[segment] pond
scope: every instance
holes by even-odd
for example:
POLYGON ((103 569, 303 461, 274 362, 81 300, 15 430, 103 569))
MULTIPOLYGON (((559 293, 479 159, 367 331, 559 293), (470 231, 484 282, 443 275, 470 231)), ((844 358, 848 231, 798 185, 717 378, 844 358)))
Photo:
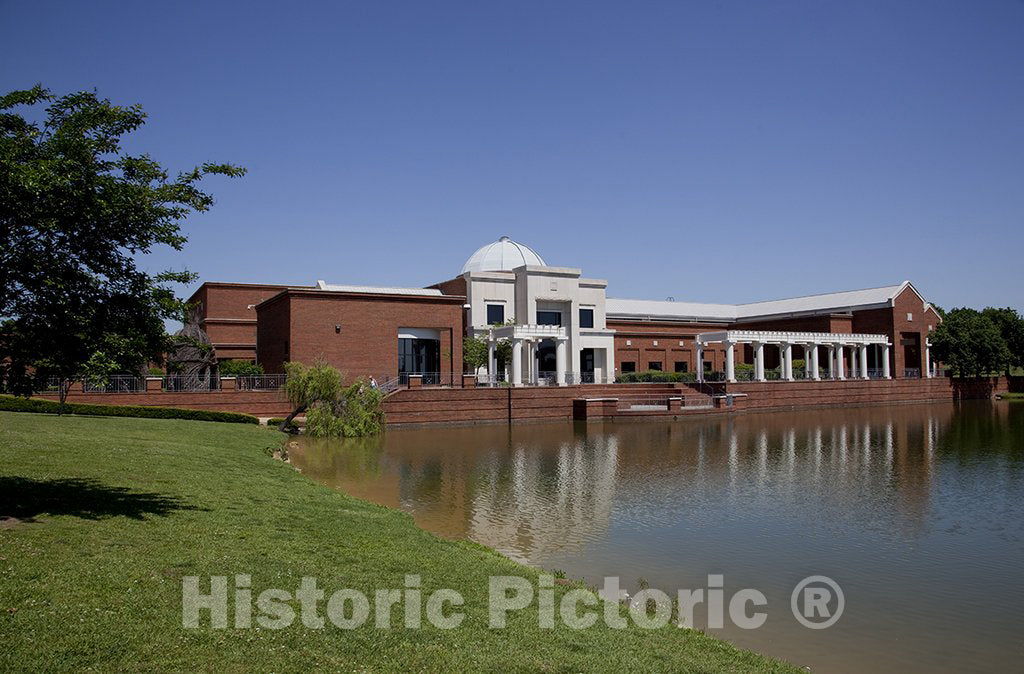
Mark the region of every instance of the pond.
MULTIPOLYGON (((1024 643, 1020 619, 1024 598, 1024 403, 977 403, 958 405, 918 405, 802 411, 647 423, 593 424, 565 423, 394 430, 374 439, 300 442, 290 461, 314 479, 355 496, 410 512, 419 525, 442 536, 475 540, 526 563, 600 585, 604 576, 617 576, 631 593, 647 585, 675 596, 678 589, 708 588, 708 574, 723 574, 726 592, 754 587, 767 598, 765 625, 748 631, 731 624, 707 631, 745 647, 821 671, 1021 671, 1024 643), (846 603, 839 621, 825 630, 800 625, 790 609, 791 592, 803 577, 825 575, 840 585, 846 603)), ((706 618, 695 612, 696 627, 706 627, 706 618)))

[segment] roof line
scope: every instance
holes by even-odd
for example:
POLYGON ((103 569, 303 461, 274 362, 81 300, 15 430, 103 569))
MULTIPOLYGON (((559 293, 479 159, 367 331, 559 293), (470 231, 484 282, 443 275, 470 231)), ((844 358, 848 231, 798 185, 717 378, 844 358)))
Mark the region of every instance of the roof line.
POLYGON ((879 290, 887 288, 902 288, 910 281, 904 281, 899 283, 872 287, 828 292, 816 293, 805 295, 770 299, 738 304, 734 306, 746 306, 763 303, 820 297, 828 295, 833 295, 867 291, 872 290, 879 290))

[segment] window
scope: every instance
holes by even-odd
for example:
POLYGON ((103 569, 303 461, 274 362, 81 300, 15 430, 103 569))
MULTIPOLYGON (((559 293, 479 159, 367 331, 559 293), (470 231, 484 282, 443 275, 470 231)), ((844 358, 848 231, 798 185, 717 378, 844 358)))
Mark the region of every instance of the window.
POLYGON ((486 304, 487 318, 487 325, 502 324, 505 322, 505 306, 502 304, 486 304))
POLYGON ((908 322, 913 321, 913 314, 911 313, 907 313, 907 317, 906 319, 908 322))
POLYGON ((688 362, 684 361, 675 361, 674 366, 674 371, 677 373, 684 373, 688 372, 688 362))
POLYGON ((561 326, 561 312, 557 311, 546 311, 538 310, 536 316, 538 325, 546 325, 561 326))
POLYGON ((659 361, 652 361, 648 363, 648 370, 655 371, 662 371, 662 363, 659 361))
POLYGON ((633 361, 623 361, 621 364, 621 372, 636 372, 636 363, 633 361))
MULTIPOLYGON (((415 374, 433 375, 440 370, 440 341, 432 339, 398 338, 398 370, 400 377, 415 374)), ((436 381, 430 380, 422 383, 436 383, 436 381)))
POLYGON ((579 311, 580 328, 594 328, 594 310, 590 308, 581 308, 579 311))

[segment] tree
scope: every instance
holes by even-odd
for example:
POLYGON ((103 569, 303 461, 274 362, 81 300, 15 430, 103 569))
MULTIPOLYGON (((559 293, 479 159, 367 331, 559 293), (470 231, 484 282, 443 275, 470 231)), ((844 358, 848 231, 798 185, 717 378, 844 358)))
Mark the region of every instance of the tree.
POLYGON ((997 327, 1008 349, 1008 357, 1006 367, 1006 373, 1009 377, 1011 367, 1024 368, 1024 320, 1017 311, 1011 308, 995 308, 989 307, 982 311, 983 315, 991 320, 997 327))
POLYGON ((148 155, 129 155, 122 150, 122 137, 140 127, 147 117, 139 105, 119 107, 89 91, 56 97, 40 86, 0 96, 0 385, 13 393, 28 395, 50 377, 59 381, 62 406, 70 382, 87 370, 136 372, 150 361, 160 362, 168 345, 163 320, 183 317, 183 303, 175 297, 171 284, 193 281, 194 275, 186 271, 149 274, 139 268, 137 258, 161 244, 180 251, 186 241, 179 224, 191 213, 209 210, 214 198, 196 187, 205 175, 243 176, 244 169, 225 164, 206 164, 173 177, 148 155), (43 123, 37 123, 11 110, 46 104, 43 123))
POLYGON ((247 360, 232 359, 223 361, 218 364, 218 374, 221 376, 241 376, 264 375, 264 368, 260 365, 247 360))
POLYGON ((465 337, 463 343, 463 359, 464 371, 475 373, 481 367, 487 364, 489 348, 487 340, 481 338, 465 337))
POLYGON ((311 367, 298 362, 284 363, 287 376, 285 387, 285 394, 294 409, 279 426, 279 431, 286 432, 296 416, 321 403, 333 404, 340 397, 342 386, 342 376, 339 371, 320 360, 311 367))
POLYGON ((965 308, 958 308, 947 312, 945 319, 929 337, 933 357, 943 363, 959 376, 980 376, 1004 370, 1010 357, 1009 350, 996 324, 987 316, 973 309, 965 308))
POLYGON ((285 388, 286 395, 295 408, 278 428, 283 432, 288 432, 294 417, 306 411, 306 434, 315 437, 335 436, 354 437, 378 433, 383 427, 384 420, 381 404, 384 395, 379 389, 360 380, 347 387, 343 387, 341 373, 321 360, 312 366, 291 362, 284 364, 288 377, 285 388))

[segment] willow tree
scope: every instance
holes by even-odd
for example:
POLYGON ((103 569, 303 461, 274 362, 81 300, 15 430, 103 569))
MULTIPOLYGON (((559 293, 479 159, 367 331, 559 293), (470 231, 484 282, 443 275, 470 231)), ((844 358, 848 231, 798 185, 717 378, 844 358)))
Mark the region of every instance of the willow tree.
POLYGON ((285 367, 288 376, 284 392, 294 409, 282 422, 278 428, 283 432, 288 432, 295 417, 303 412, 306 416, 306 434, 316 437, 328 437, 332 436, 355 437, 375 434, 382 430, 384 421, 381 405, 384 395, 378 388, 361 379, 346 387, 339 371, 322 361, 309 366, 296 362, 287 363, 285 367))
POLYGON ((173 176, 148 154, 127 154, 122 147, 123 137, 145 124, 146 116, 139 105, 119 106, 88 91, 56 96, 38 86, 0 96, 0 386, 18 394, 29 394, 49 378, 59 379, 62 404, 70 381, 85 372, 136 371, 149 360, 159 361, 168 346, 163 320, 182 317, 183 303, 175 297, 172 284, 193 281, 194 275, 184 270, 150 274, 140 268, 139 259, 161 245, 180 251, 186 241, 180 226, 190 214, 209 210, 214 198, 196 186, 205 175, 241 176, 245 170, 226 164, 204 164, 173 176))

